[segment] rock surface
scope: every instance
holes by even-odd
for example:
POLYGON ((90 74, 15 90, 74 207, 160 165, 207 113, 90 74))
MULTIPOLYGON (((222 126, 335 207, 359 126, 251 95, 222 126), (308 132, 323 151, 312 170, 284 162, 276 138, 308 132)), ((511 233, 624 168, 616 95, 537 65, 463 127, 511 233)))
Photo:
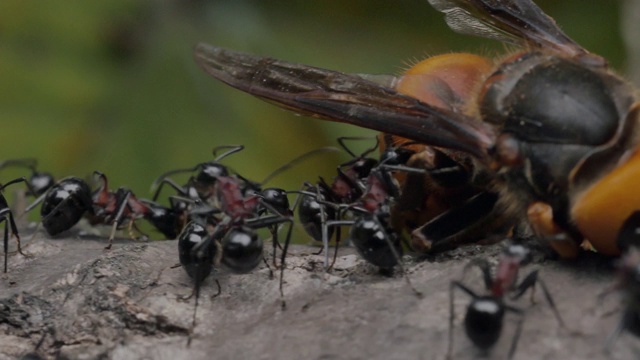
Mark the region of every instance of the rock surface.
MULTIPOLYGON (((117 242, 111 251, 104 251, 105 239, 52 239, 35 237, 24 250, 32 257, 9 256, 9 272, 0 278, 0 359, 14 359, 36 350, 44 358, 91 359, 375 359, 444 359, 447 351, 450 281, 461 277, 464 265, 472 258, 485 257, 495 262, 502 245, 471 246, 421 262, 408 261, 406 265, 411 281, 423 294, 422 299, 414 295, 400 275, 384 276, 348 249, 341 249, 335 269, 330 275, 322 272, 322 256, 311 255, 315 248, 296 246, 288 258, 284 289, 287 307, 281 310, 277 276, 273 280, 264 266, 249 274, 237 275, 222 271, 207 279, 202 289, 191 346, 186 346, 194 309, 194 300, 183 301, 178 297, 190 294, 193 284, 182 268, 177 267, 177 246, 175 240, 143 243, 117 242), (213 278, 220 280, 222 292, 218 297, 210 298, 218 291, 213 278)), ((515 359, 640 359, 640 340, 627 333, 622 335, 609 354, 603 353, 603 344, 619 320, 622 306, 618 295, 608 296, 602 305, 598 305, 597 296, 613 283, 613 271, 607 261, 592 255, 573 262, 545 261, 539 253, 537 263, 526 268, 523 273, 539 268, 567 325, 561 328, 538 290, 534 306, 526 295, 512 305, 525 309, 525 320, 515 359)), ((454 359, 486 358, 465 336, 462 321, 469 297, 456 291, 455 302, 454 359)), ((518 316, 507 315, 501 339, 489 354, 489 358, 506 358, 518 316)), ((479 273, 474 271, 466 274, 465 283, 480 292, 482 283, 479 273)))

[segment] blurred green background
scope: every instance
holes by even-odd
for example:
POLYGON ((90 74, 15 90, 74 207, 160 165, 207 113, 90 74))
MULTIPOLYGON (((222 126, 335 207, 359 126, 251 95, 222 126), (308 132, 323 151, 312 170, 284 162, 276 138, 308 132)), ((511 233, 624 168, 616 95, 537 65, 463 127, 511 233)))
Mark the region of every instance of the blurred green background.
MULTIPOLYGON (((239 50, 347 72, 397 74, 417 60, 432 54, 456 51, 469 51, 487 55, 500 54, 506 47, 493 41, 455 34, 447 28, 441 15, 431 8, 426 0, 353 0, 343 1, 317 0, 235 0, 97 1, 73 0, 61 2, 6 0, 0 3, 0 159, 34 157, 38 159, 40 169, 53 172, 58 178, 70 175, 85 176, 98 169, 108 174, 112 187, 127 185, 141 197, 148 197, 150 184, 158 174, 171 169, 187 167, 212 159, 211 148, 223 144, 244 144, 248 149, 225 160, 235 171, 258 181, 290 159, 308 150, 334 144, 338 136, 372 134, 367 131, 349 126, 297 117, 225 86, 209 77, 196 66, 192 58, 192 47, 202 41, 239 50)), ((558 22, 567 33, 589 49, 608 58, 616 69, 624 70, 624 51, 618 28, 619 2, 608 0, 541 0, 537 3, 558 22)), ((320 175, 331 178, 337 164, 348 159, 345 154, 319 156, 273 180, 269 185, 295 190, 305 180, 313 181, 320 175)), ((24 172, 2 170, 0 180, 4 182, 24 172)))

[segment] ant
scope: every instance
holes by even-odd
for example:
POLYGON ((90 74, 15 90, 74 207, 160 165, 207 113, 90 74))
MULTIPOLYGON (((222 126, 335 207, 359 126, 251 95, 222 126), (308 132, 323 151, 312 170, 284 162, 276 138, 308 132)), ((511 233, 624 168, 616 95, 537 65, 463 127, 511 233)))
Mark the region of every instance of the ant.
POLYGON ((451 358, 453 349, 453 330, 455 314, 454 307, 454 291, 457 287, 473 299, 468 306, 464 321, 466 334, 476 346, 485 351, 493 346, 499 338, 505 313, 510 312, 520 316, 508 355, 509 360, 513 357, 521 333, 524 317, 524 311, 505 303, 504 298, 508 293, 511 300, 517 300, 528 290, 539 284, 546 299, 561 327, 564 327, 564 323, 544 282, 538 276, 538 270, 531 271, 518 285, 517 281, 519 269, 532 261, 532 257, 529 249, 522 244, 511 244, 502 251, 495 274, 492 278, 489 262, 485 259, 474 259, 465 266, 464 274, 472 267, 478 267, 482 273, 485 287, 491 294, 482 296, 478 295, 460 281, 452 281, 450 287, 450 308, 448 346, 447 358, 451 358))
POLYGON ((218 146, 213 149, 214 160, 206 162, 200 163, 190 168, 167 171, 159 176, 153 183, 151 188, 155 191, 152 200, 156 202, 164 185, 167 184, 176 190, 180 196, 194 200, 201 200, 206 201, 213 196, 213 188, 216 182, 217 177, 230 175, 227 167, 219 162, 228 156, 238 152, 244 149, 244 145, 223 145, 218 146), (190 177, 185 186, 180 186, 170 178, 171 175, 188 172, 193 172, 197 170, 198 172, 195 176, 190 177), (218 156, 218 151, 229 149, 218 156))
MULTIPOLYGON (((316 197, 317 202, 328 209, 335 208, 336 213, 343 214, 348 210, 352 214, 353 220, 330 220, 322 219, 321 228, 323 245, 327 246, 329 239, 329 231, 331 227, 351 225, 349 238, 362 258, 384 271, 388 271, 396 266, 400 267, 408 285, 417 296, 421 297, 422 293, 413 287, 400 261, 403 251, 399 234, 393 229, 390 222, 392 204, 399 195, 399 189, 392 175, 392 170, 397 170, 409 172, 424 172, 425 170, 393 165, 380 164, 370 170, 368 175, 363 182, 366 186, 360 198, 349 204, 336 204, 316 197)), ((337 246, 330 266, 328 260, 328 254, 325 255, 325 269, 330 270, 335 263, 337 255, 337 246)), ((301 191, 302 194, 311 197, 318 194, 306 191, 301 191)), ((340 242, 339 237, 335 241, 340 242)))
POLYGON ((9 229, 11 230, 11 234, 16 237, 18 249, 18 252, 24 256, 27 256, 22 252, 20 238, 14 218, 14 216, 7 201, 2 192, 6 187, 19 182, 24 182, 29 190, 30 191, 34 191, 31 188, 29 183, 25 177, 21 177, 12 180, 4 184, 5 185, 0 184, 0 222, 5 222, 3 243, 4 249, 4 273, 7 273, 8 267, 8 251, 9 229))
MULTIPOLYGON (((339 232, 341 225, 352 225, 349 238, 364 259, 382 269, 389 269, 399 264, 402 248, 400 244, 400 238, 391 223, 391 209, 396 199, 400 198, 400 191, 396 181, 392 175, 392 171, 398 171, 424 174, 427 170, 404 166, 400 161, 405 161, 408 157, 393 149, 389 148, 383 152, 385 158, 382 162, 372 159, 366 161, 371 167, 367 166, 367 170, 359 172, 360 176, 357 181, 351 181, 350 186, 361 190, 354 190, 349 193, 358 193, 359 197, 347 203, 348 198, 344 197, 340 200, 328 186, 324 186, 321 178, 318 188, 306 183, 306 190, 302 191, 304 204, 310 207, 299 207, 299 216, 306 228, 311 229, 316 235, 320 232, 320 238, 326 249, 332 233, 331 229, 336 226, 339 232), (355 219, 351 220, 342 220, 346 211, 350 211, 355 219)), ((337 252, 337 247, 332 262, 328 264, 328 253, 325 257, 325 269, 331 269, 336 260, 337 252)), ((378 147, 377 141, 375 147, 367 150, 364 155, 378 147)), ((338 231, 335 242, 340 242, 340 235, 338 231)), ((339 174, 343 174, 339 169, 339 174)))
MULTIPOLYGON (((185 226, 182 232, 178 237, 178 246, 180 263, 187 273, 194 281, 194 288, 192 294, 180 299, 185 300, 195 295, 195 303, 192 324, 192 332, 195 328, 198 303, 201 284, 210 274, 213 270, 214 264, 218 264, 222 253, 219 242, 213 240, 212 234, 207 231, 206 226, 194 221, 192 221, 185 226)), ((218 296, 221 292, 221 288, 218 280, 215 279, 219 291, 213 297, 218 296)), ((192 337, 191 333, 188 338, 187 347, 191 344, 192 337)))
POLYGON ((617 242, 618 247, 624 252, 621 258, 615 262, 618 270, 617 282, 598 296, 598 303, 602 303, 605 297, 612 292, 619 289, 623 290, 624 294, 624 308, 622 316, 615 329, 608 337, 605 344, 605 352, 609 352, 617 339, 621 334, 625 330, 636 336, 640 336, 640 211, 635 211, 624 223, 618 235, 617 242))
MULTIPOLYGON (((189 222, 178 238, 180 262, 194 282, 194 289, 191 296, 196 296, 192 328, 195 328, 197 307, 201 284, 214 268, 222 264, 235 273, 248 273, 257 267, 260 261, 264 261, 263 250, 263 241, 255 230, 261 228, 268 228, 287 222, 289 226, 281 257, 280 280, 279 285, 282 309, 286 307, 283 291, 283 277, 286 255, 291 237, 293 221, 290 214, 282 214, 278 211, 277 204, 283 205, 281 196, 266 197, 256 194, 245 196, 242 192, 243 181, 235 176, 221 176, 216 179, 214 192, 218 208, 211 208, 208 213, 198 212, 203 218, 189 222), (261 208, 271 214, 260 214, 261 208), (276 208, 270 204, 275 202, 276 208)), ((218 292, 215 296, 220 295, 220 285, 217 279, 218 292)), ((284 194, 279 191, 273 191, 278 194, 284 194)), ((188 345, 192 342, 189 336, 188 345)), ((286 207, 288 211, 288 200, 286 207)))
MULTIPOLYGON (((378 160, 367 156, 379 147, 379 142, 377 136, 375 145, 367 149, 358 156, 346 145, 345 140, 369 140, 369 137, 339 137, 337 141, 342 149, 353 158, 337 167, 337 174, 330 185, 321 176, 315 186, 309 183, 304 184, 300 200, 297 205, 298 211, 298 217, 308 235, 316 241, 323 241, 321 226, 328 221, 338 220, 342 216, 331 207, 323 206, 321 202, 331 202, 337 204, 347 204, 355 202, 362 196, 366 186, 365 182, 371 170, 378 164, 378 160)), ((328 252, 328 243, 317 253, 319 254, 323 251, 328 252)), ((329 228, 328 238, 333 237, 333 228, 329 228)), ((340 238, 340 228, 337 227, 337 239, 340 238)))
MULTIPOLYGON (((33 209, 38 203, 42 202, 41 212, 42 224, 49 235, 54 236, 73 227, 85 214, 92 225, 101 224, 109 224, 113 226, 106 249, 110 249, 117 229, 128 219, 130 232, 135 225, 135 220, 142 217, 149 221, 160 231, 168 237, 177 236, 175 229, 179 220, 177 215, 171 210, 151 201, 138 199, 131 191, 125 188, 120 188, 114 192, 109 190, 107 178, 105 174, 95 170, 94 175, 98 177, 102 183, 100 187, 92 193, 89 185, 82 179, 75 177, 66 178, 55 184, 42 196, 28 207, 26 211, 33 209)), ((143 233, 137 228, 138 232, 143 233)))
MULTIPOLYGON (((399 188, 394 179, 387 174, 392 170, 398 170, 406 173, 423 175, 428 171, 406 166, 406 164, 415 153, 410 147, 414 142, 403 143, 401 147, 389 145, 381 152, 380 161, 367 156, 380 147, 380 137, 375 137, 376 143, 358 156, 346 146, 345 140, 365 140, 370 138, 352 137, 342 137, 337 140, 340 146, 354 158, 338 166, 338 174, 330 185, 321 177, 315 186, 305 182, 302 194, 302 199, 298 207, 298 216, 306 231, 315 241, 322 241, 324 246, 318 253, 325 251, 325 269, 331 269, 336 260, 337 250, 341 237, 341 225, 355 225, 355 230, 351 237, 359 238, 364 247, 370 246, 369 239, 377 237, 382 240, 382 236, 388 238, 397 237, 393 228, 391 204, 400 198, 399 188), (372 208, 365 209, 364 213, 378 212, 378 218, 359 216, 356 221, 343 220, 347 211, 357 211, 359 202, 368 197, 371 203, 373 193, 378 191, 386 192, 387 196, 381 195, 373 201, 372 208), (331 265, 328 264, 328 239, 332 239, 334 227, 336 228, 336 251, 331 265), (369 186, 369 181, 374 181, 377 185, 369 186), (377 207, 385 208, 377 211, 377 207), (379 173, 372 177, 373 172, 379 173)), ((390 268, 397 264, 389 252, 390 248, 384 241, 379 241, 376 251, 362 250, 370 253, 380 251, 376 260, 372 259, 374 264, 384 262, 383 268, 390 268)), ((364 258, 374 258, 371 253, 364 258)), ((401 249, 399 245, 394 247, 401 249)))

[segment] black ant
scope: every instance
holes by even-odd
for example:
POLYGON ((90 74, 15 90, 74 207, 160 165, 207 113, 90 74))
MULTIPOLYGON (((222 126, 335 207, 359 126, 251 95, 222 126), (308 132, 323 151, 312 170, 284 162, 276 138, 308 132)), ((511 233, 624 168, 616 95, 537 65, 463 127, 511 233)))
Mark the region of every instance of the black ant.
POLYGON ((524 311, 503 302, 505 297, 508 293, 511 300, 519 299, 529 288, 533 290, 535 285, 539 283, 545 298, 562 328, 564 323, 545 284, 538 276, 538 270, 531 271, 519 284, 517 284, 519 268, 530 263, 532 259, 530 250, 521 244, 510 244, 502 253, 494 276, 492 277, 489 262, 485 259, 474 259, 465 266, 464 272, 473 267, 478 267, 482 272, 485 287, 491 294, 482 296, 478 295, 472 290, 459 281, 452 281, 450 288, 450 305, 449 334, 447 358, 451 358, 453 349, 453 329, 455 316, 454 305, 454 290, 458 288, 473 298, 468 306, 464 321, 465 329, 467 335, 475 345, 485 351, 492 347, 499 339, 502 328, 503 319, 506 312, 510 312, 520 316, 508 355, 509 360, 513 357, 521 333, 524 317, 524 311))
POLYGON ((14 218, 14 216, 5 197, 2 192, 6 187, 19 182, 24 182, 29 190, 30 191, 34 191, 30 187, 30 185, 25 177, 21 177, 12 180, 4 184, 5 185, 0 184, 0 222, 5 222, 3 243, 4 249, 4 273, 6 273, 8 269, 8 251, 9 229, 11 230, 11 234, 16 237, 18 249, 18 252, 24 256, 26 256, 21 249, 20 237, 14 218))

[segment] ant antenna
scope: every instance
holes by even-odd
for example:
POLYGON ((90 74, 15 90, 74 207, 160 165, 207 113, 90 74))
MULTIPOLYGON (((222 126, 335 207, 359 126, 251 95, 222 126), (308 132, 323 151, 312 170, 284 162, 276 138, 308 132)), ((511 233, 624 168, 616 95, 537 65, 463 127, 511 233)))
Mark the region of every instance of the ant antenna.
POLYGON ((354 158, 366 157, 367 155, 376 150, 379 146, 379 138, 376 136, 372 137, 339 137, 337 140, 341 147, 350 155, 354 158), (346 140, 353 141, 367 140, 371 140, 372 138, 375 139, 375 145, 370 148, 366 149, 361 155, 357 155, 352 151, 348 148, 345 142, 346 140))
POLYGON ((213 148, 212 152, 214 157, 214 161, 219 161, 226 157, 235 153, 243 150, 244 149, 244 145, 221 145, 213 148), (217 152, 224 149, 229 149, 229 150, 225 152, 218 156, 217 157, 217 152))
POLYGON ((263 185, 268 182, 281 173, 304 161, 310 157, 320 154, 324 153, 335 152, 339 152, 340 150, 334 147, 324 147, 312 150, 305 153, 293 159, 275 170, 261 181, 260 184, 263 185))

